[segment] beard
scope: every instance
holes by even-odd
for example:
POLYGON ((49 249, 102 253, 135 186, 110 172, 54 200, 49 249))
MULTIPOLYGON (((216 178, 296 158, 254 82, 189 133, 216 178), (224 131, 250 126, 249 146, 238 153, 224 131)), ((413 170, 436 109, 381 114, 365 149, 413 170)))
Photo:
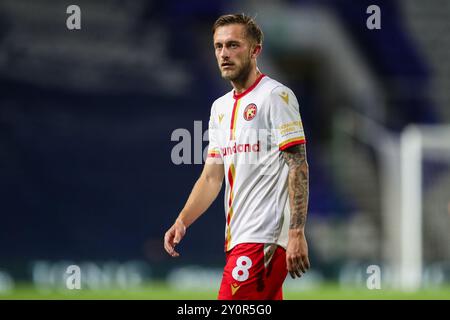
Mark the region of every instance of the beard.
POLYGON ((234 65, 236 69, 227 72, 221 71, 222 78, 231 81, 241 82, 245 82, 245 81, 248 77, 252 68, 251 67, 251 61, 250 59, 246 59, 242 64, 240 68, 237 68, 236 64, 234 65))

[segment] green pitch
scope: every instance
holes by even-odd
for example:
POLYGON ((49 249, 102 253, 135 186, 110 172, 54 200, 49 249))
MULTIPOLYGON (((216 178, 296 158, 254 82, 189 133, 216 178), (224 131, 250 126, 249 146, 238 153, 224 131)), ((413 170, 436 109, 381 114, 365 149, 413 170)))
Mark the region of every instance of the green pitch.
MULTIPOLYGON (((213 291, 187 291, 171 289, 167 285, 160 283, 150 284, 142 288, 134 290, 93 290, 89 289, 73 290, 55 290, 47 292, 40 292, 29 285, 19 285, 14 290, 7 293, 0 293, 0 299, 56 299, 60 300, 71 299, 93 299, 97 300, 106 299, 110 300, 115 299, 128 300, 126 299, 173 300, 215 300, 217 296, 217 292, 213 291)), ((381 299, 393 300, 400 299, 406 300, 413 299, 440 299, 450 300, 450 287, 444 287, 437 289, 426 289, 411 293, 406 293, 383 289, 377 290, 342 288, 336 285, 332 284, 300 292, 285 291, 284 294, 286 300, 306 300, 310 299, 319 300, 329 299, 346 300, 355 300, 362 299, 366 300, 381 299)))

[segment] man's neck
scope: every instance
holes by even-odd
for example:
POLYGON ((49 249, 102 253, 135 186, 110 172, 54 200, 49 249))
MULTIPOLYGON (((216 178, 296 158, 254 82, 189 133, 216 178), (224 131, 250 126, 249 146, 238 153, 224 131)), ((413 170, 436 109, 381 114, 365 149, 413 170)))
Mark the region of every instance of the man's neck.
POLYGON ((248 76, 245 80, 241 80, 231 81, 232 86, 233 86, 235 93, 236 94, 240 94, 246 90, 251 86, 254 84, 258 77, 262 74, 259 70, 260 69, 256 68, 250 72, 248 76))

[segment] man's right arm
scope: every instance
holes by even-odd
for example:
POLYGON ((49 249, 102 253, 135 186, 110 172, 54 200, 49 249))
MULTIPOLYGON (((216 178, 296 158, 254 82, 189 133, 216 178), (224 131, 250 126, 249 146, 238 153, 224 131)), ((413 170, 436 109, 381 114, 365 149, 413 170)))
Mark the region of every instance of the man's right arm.
POLYGON ((180 254, 174 250, 175 246, 179 243, 184 236, 187 228, 199 217, 205 212, 217 197, 221 189, 224 178, 224 167, 223 163, 217 163, 217 160, 213 158, 207 158, 206 162, 201 175, 195 184, 185 205, 172 227, 166 232, 164 239, 164 245, 165 249, 171 256, 176 257, 180 254))

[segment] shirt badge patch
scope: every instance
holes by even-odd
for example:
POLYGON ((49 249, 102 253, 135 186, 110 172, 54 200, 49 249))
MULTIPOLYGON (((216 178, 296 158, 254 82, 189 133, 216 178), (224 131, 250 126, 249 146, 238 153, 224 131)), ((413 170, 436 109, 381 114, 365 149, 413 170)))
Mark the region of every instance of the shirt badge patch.
POLYGON ((254 103, 247 105, 244 111, 244 113, 243 115, 245 120, 249 121, 253 119, 256 116, 257 112, 257 107, 254 103))
POLYGON ((279 95, 283 100, 286 104, 289 104, 289 94, 286 92, 284 91, 280 94, 279 95))
POLYGON ((234 295, 240 287, 238 284, 234 283, 235 284, 231 284, 231 287, 232 295, 234 295))

